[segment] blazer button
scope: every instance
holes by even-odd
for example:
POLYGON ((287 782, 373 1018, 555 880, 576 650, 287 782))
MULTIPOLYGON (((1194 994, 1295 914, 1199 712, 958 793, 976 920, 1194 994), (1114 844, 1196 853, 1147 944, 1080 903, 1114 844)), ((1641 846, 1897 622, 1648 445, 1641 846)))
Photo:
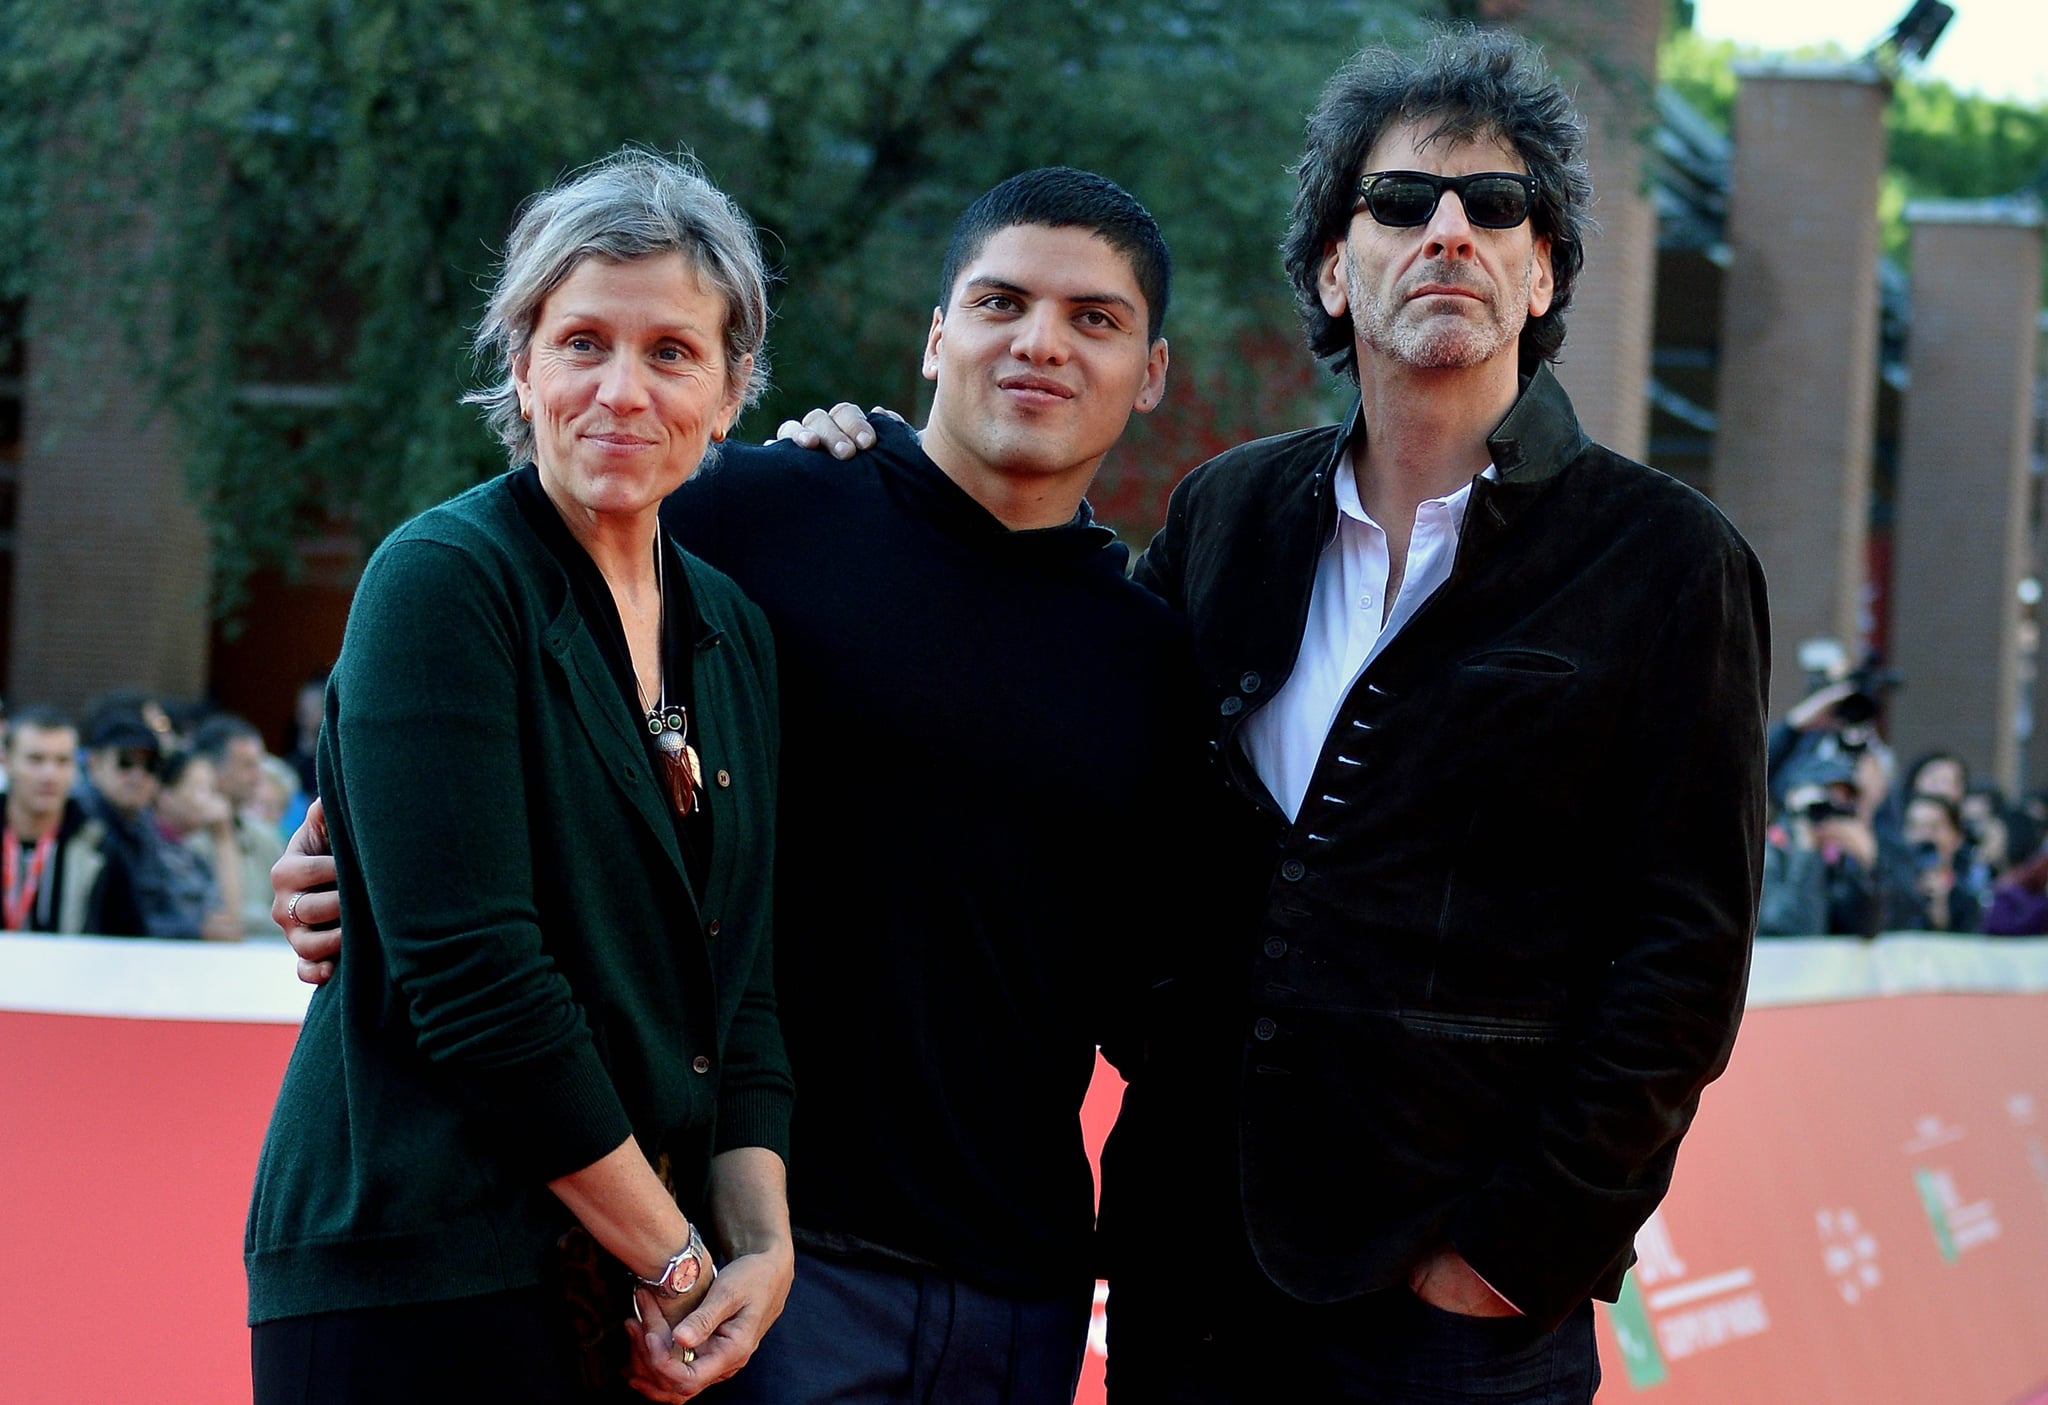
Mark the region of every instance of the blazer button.
POLYGON ((1220 705, 1221 714, 1226 717, 1234 716, 1242 711, 1244 703, 1240 697, 1234 695, 1224 698, 1220 705))
POLYGON ((1276 1037, 1278 1026, 1271 1018, 1261 1017, 1255 1022, 1253 1033, 1258 1040, 1269 1041, 1276 1037))
POLYGON ((691 1066, 693 1071, 700 1075, 710 1072, 711 1062, 707 1056, 699 1055, 692 1060, 691 1066))
POLYGON ((1274 937, 1266 940, 1263 946, 1264 954, 1269 958, 1277 959, 1283 957, 1288 949, 1288 943, 1283 939, 1274 937))
POLYGON ((1260 689, 1262 681, 1260 674, 1255 671, 1247 671, 1241 677, 1239 681, 1240 690, 1244 693, 1249 694, 1255 693, 1260 689))
POLYGON ((1280 870, 1281 875, 1286 881, 1293 882, 1301 880, 1306 872, 1306 866, 1300 859, 1290 858, 1282 862, 1280 870))
POLYGON ((715 772, 715 783, 721 788, 729 788, 731 784, 731 777, 728 770, 721 768, 715 772))
POLYGON ((720 933, 722 926, 721 920, 717 918, 712 918, 706 926, 707 935, 713 937, 717 937, 720 933))

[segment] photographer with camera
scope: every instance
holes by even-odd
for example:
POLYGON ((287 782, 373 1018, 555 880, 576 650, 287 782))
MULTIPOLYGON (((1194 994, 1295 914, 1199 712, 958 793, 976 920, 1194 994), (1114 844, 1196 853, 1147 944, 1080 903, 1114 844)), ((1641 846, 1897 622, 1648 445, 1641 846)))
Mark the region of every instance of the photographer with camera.
POLYGON ((1911 855, 1887 802, 1891 777, 1891 754, 1875 731, 1883 700, 1900 684, 1898 673, 1881 668, 1873 657, 1850 669, 1847 651, 1835 640, 1812 640, 1801 647, 1800 656, 1809 676, 1809 694, 1770 730, 1768 761, 1771 793, 1779 808, 1767 835, 1759 935, 1874 935, 1885 928, 1916 925, 1921 906, 1911 855))
POLYGON ((1874 652, 1852 670, 1847 649, 1834 638, 1805 640, 1799 651, 1800 664, 1807 674, 1808 694, 1771 728, 1767 741, 1767 766, 1773 793, 1782 795, 1788 771, 1804 761, 1839 751, 1855 757, 1875 743, 1889 772, 1891 759, 1877 733, 1877 722, 1887 696, 1903 681, 1898 671, 1883 668, 1874 652))
POLYGON ((1857 785, 1859 768, 1882 769, 1876 757, 1834 750, 1801 758, 1780 771, 1779 810, 1767 833, 1758 935, 1874 935, 1883 927, 1886 906, 1879 886, 1880 844, 1870 816, 1864 812, 1864 787, 1857 785))
POLYGON ((1944 796, 1923 793, 1913 796, 1906 806, 1905 837, 1913 855, 1917 909, 1911 922, 1898 924, 1922 931, 1972 933, 1980 928, 1985 897, 1961 866, 1965 853, 1965 836, 1959 808, 1944 796))

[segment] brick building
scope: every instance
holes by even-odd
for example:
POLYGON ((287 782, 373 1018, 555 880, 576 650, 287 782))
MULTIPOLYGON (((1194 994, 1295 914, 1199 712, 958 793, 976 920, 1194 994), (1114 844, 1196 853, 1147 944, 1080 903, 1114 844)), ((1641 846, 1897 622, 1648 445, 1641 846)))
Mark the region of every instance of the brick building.
MULTIPOLYGON (((2011 429, 1997 453, 1996 525, 1978 524, 1967 540, 1999 540, 1998 589, 1962 614, 1999 620, 1982 661, 1943 670, 1921 661, 1912 639, 1944 634, 1939 574, 1923 564, 1955 548, 1902 476, 1939 471, 1900 459, 1901 436, 1933 446, 1956 442, 1943 418, 1961 412, 1962 396, 1933 390, 1907 408, 1907 283, 1876 251, 1876 184, 1883 167, 1884 78, 1869 65, 1766 65, 1744 72, 1733 141, 1653 83, 1659 0, 1501 0, 1487 13, 1511 19, 1546 43, 1586 111, 1602 230, 1591 246, 1561 373, 1596 436, 1708 491, 1756 542, 1772 578, 1779 707, 1798 695, 1797 644, 1813 633, 1888 646, 1895 623, 1913 679, 1899 722, 1914 736, 1935 737, 1951 713, 1972 766, 2007 783, 2019 780, 2028 751, 2011 740, 2034 714, 2033 619, 2005 597, 2034 567, 2039 418, 2032 369, 2000 381, 2014 413, 1968 412, 2011 429), (1984 724, 1969 693, 1994 681, 2000 709, 1984 724)), ((0 365, 0 691, 78 705, 105 688, 135 684, 179 695, 206 693, 257 721, 278 745, 294 690, 337 649, 359 549, 343 534, 300 542, 298 577, 260 576, 232 627, 212 624, 206 606, 209 542, 186 498, 174 437, 123 373, 111 326, 78 282, 33 290, 26 359, 0 365)), ((1916 255, 1916 278, 1931 279, 1954 254, 1940 239, 1916 255)), ((306 396, 321 387, 257 386, 247 395, 306 396)))

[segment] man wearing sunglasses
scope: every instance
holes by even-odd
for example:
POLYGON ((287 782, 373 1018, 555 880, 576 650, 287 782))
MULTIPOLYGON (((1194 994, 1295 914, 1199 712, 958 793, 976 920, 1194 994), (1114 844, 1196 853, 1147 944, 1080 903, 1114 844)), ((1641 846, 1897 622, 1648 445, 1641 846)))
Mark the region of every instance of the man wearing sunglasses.
POLYGON ((1559 354, 1591 197, 1578 115, 1531 48, 1507 33, 1450 31, 1415 58, 1368 50, 1336 74, 1313 116, 1284 256, 1313 351, 1360 389, 1345 422, 1240 446, 1184 480, 1136 576, 1189 615, 1204 670, 1214 758, 1240 802, 1250 918, 1227 948, 1181 972, 1106 1157, 1103 1225, 1112 1247, 1111 1394, 1139 1401, 1383 1400, 1585 1402, 1599 1381, 1589 1299, 1616 1297, 1636 1230, 1658 1203, 1703 1087, 1725 1067, 1742 1003, 1763 843, 1766 614, 1758 562, 1730 525, 1697 493, 1589 441, 1547 363, 1559 354), (1622 851, 1588 863, 1584 835, 1616 834, 1622 851))
POLYGON ((163 850, 167 842, 155 829, 149 810, 159 796, 162 753, 159 737, 137 710, 116 705, 97 708, 86 730, 86 783, 78 797, 84 813, 101 833, 100 852, 105 864, 99 877, 92 930, 101 935, 196 939, 202 934, 174 898, 163 850))

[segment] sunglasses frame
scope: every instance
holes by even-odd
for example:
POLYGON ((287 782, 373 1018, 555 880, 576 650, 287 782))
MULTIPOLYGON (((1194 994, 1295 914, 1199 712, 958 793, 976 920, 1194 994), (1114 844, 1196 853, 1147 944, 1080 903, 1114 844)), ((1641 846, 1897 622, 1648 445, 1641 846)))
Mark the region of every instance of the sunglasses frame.
POLYGON ((1445 176, 1414 170, 1390 170, 1365 174, 1357 182, 1354 212, 1363 208, 1381 225, 1391 228, 1416 228, 1426 225, 1434 216, 1444 193, 1448 191, 1458 195, 1468 222, 1477 228, 1512 229, 1526 223, 1533 214, 1539 183, 1534 177, 1511 171, 1488 171, 1459 176, 1445 176), (1397 223, 1383 218, 1373 204, 1373 188, 1380 182, 1395 178, 1418 180, 1434 190, 1434 198, 1421 218, 1411 222, 1397 223), (1506 179, 1524 190, 1524 208, 1520 217, 1509 224, 1489 222, 1475 217, 1467 200, 1466 190, 1475 182, 1506 179))

